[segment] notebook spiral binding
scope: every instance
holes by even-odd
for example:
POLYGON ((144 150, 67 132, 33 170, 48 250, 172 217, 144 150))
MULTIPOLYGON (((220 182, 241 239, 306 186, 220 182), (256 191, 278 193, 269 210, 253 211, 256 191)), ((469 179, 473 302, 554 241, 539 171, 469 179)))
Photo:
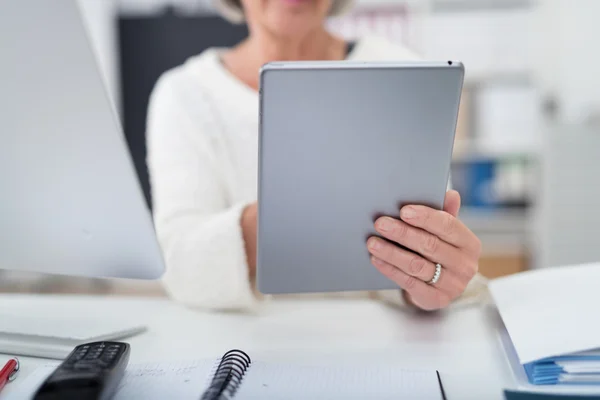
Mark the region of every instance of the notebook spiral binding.
POLYGON ((246 371, 251 363, 250 357, 243 351, 235 349, 229 351, 224 354, 219 363, 214 374, 208 389, 204 393, 200 400, 213 400, 232 399, 242 382, 246 371))

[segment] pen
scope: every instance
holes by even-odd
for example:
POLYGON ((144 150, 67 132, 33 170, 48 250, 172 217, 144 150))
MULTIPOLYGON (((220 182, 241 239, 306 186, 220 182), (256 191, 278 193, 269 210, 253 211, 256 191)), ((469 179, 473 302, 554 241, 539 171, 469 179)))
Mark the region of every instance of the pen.
POLYGON ((0 392, 7 383, 12 381, 15 379, 20 366, 17 358, 13 358, 8 361, 4 367, 0 371, 0 392))
POLYGON ((438 381, 440 387, 440 391, 442 398, 442 400, 447 400, 447 399, 443 385, 441 379, 439 372, 439 371, 436 370, 436 373, 438 381))

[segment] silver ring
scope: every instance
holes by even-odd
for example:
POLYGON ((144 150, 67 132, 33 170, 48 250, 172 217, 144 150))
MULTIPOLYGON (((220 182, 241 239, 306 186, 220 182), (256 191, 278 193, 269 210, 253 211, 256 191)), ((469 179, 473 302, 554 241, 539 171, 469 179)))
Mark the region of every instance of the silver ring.
POLYGON ((433 278, 428 282, 427 283, 431 285, 432 285, 438 282, 441 275, 442 268, 441 264, 437 263, 435 266, 435 270, 433 278))

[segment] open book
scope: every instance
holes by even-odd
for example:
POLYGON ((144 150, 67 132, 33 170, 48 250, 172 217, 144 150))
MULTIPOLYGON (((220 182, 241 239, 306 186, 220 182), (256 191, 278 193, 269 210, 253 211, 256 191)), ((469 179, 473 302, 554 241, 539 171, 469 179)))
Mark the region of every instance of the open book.
MULTIPOLYGON (((336 365, 319 363, 315 366, 292 363, 271 363, 251 360, 245 352, 238 350, 227 351, 219 360, 204 360, 182 363, 132 364, 128 366, 124 377, 115 393, 114 400, 129 400, 200 399, 204 400, 223 399, 283 399, 293 400, 316 399, 406 399, 445 400, 440 375, 434 370, 424 371, 401 369, 397 365, 385 364, 369 365, 359 362, 352 365, 336 365)), ((58 364, 53 364, 40 368, 23 380, 14 395, 14 399, 28 399, 58 364)))

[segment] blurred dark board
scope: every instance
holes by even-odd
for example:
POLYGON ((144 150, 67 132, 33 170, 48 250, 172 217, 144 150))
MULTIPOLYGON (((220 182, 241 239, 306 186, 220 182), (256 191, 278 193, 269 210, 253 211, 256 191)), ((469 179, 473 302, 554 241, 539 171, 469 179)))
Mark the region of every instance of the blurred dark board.
POLYGON ((118 20, 118 31, 120 58, 122 118, 127 141, 149 206, 152 207, 146 159, 145 131, 148 100, 155 83, 162 73, 185 62, 189 57, 200 53, 210 47, 233 46, 247 36, 248 31, 245 25, 233 25, 217 16, 179 16, 168 10, 164 14, 153 16, 121 16, 118 20))

